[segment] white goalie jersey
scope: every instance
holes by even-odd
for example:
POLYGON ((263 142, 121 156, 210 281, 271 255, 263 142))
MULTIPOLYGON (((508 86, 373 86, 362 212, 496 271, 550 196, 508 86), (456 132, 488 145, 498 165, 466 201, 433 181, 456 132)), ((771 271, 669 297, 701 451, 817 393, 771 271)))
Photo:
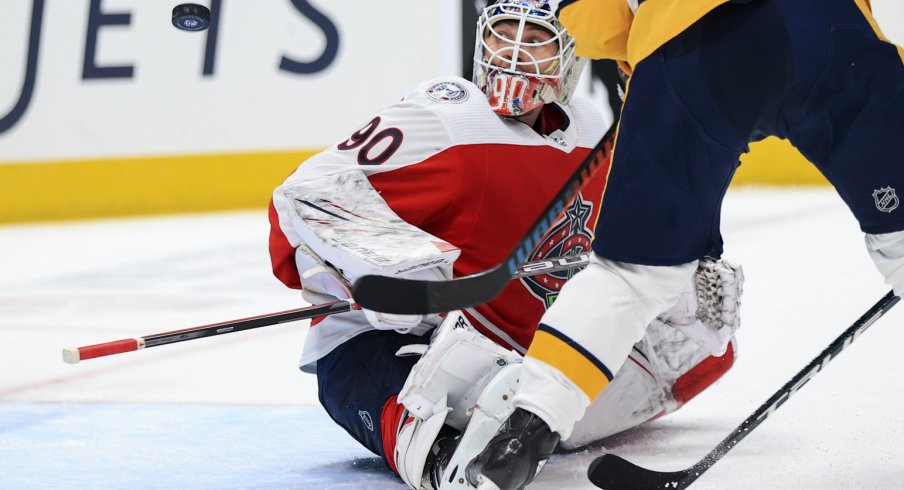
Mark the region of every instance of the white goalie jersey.
MULTIPOLYGON (((308 247, 351 282, 362 274, 460 276, 488 269, 504 259, 603 134, 603 119, 589 102, 574 100, 568 107, 546 104, 534 129, 517 120, 501 118, 492 111, 484 94, 471 83, 456 76, 431 80, 416 87, 399 102, 374 115, 344 140, 307 160, 273 194, 270 213, 271 226, 270 251, 275 275, 289 287, 301 288, 299 247, 308 247)), ((514 281, 494 301, 463 312, 478 330, 502 345, 524 353, 531 340, 536 323, 570 275, 567 270, 514 281)), ((588 251, 607 171, 604 167, 556 222, 528 261, 588 251)), ((333 315, 314 324, 307 339, 301 364, 311 364, 346 340, 371 328, 361 311, 333 315)))

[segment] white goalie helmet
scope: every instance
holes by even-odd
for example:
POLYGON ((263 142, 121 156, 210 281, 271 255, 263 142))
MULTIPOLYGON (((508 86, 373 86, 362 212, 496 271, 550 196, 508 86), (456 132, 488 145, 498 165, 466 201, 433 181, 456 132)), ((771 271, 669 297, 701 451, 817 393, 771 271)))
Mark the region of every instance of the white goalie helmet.
POLYGON ((487 96, 494 111, 501 116, 520 116, 551 102, 567 104, 577 84, 586 60, 575 56, 574 41, 555 17, 555 13, 548 0, 491 0, 488 6, 484 8, 478 20, 475 48, 473 81, 487 96))

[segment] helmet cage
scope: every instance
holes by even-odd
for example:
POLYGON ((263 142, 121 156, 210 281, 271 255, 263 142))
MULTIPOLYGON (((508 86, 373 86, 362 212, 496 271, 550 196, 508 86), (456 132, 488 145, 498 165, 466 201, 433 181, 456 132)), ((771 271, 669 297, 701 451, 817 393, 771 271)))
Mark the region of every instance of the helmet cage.
POLYGON ((567 105, 580 76, 585 61, 574 55, 574 41, 555 17, 547 1, 500 0, 484 8, 478 21, 474 58, 474 82, 487 96, 493 111, 502 116, 520 116, 554 100, 567 105), (541 27, 553 35, 548 39, 537 43, 522 39, 527 23, 541 27), (503 20, 517 21, 517 31, 513 38, 506 37, 496 30, 496 25, 503 20), (556 52, 550 57, 538 58, 533 54, 534 49, 552 44, 556 46, 556 52), (495 49, 487 41, 494 37, 499 40, 495 49))

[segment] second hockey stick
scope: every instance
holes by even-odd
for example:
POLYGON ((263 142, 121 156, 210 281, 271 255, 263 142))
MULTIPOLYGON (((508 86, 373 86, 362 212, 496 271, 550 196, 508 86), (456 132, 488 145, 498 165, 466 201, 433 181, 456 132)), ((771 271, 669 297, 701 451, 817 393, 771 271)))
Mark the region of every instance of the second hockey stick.
POLYGON ((477 273, 444 281, 413 280, 396 277, 369 275, 361 277, 353 286, 352 294, 358 305, 371 310, 399 314, 420 314, 445 312, 486 303, 500 293, 520 265, 531 252, 561 212, 608 159, 612 149, 617 126, 617 119, 601 140, 590 152, 569 178, 563 187, 535 221, 526 235, 519 241, 506 259, 494 268, 477 273))
MULTIPOLYGON (((248 330, 273 325, 347 312, 355 308, 350 302, 344 300, 285 311, 179 330, 73 348, 63 349, 63 358, 66 363, 74 364, 84 360, 140 350, 146 348, 248 330)), ((564 256, 524 263, 516 271, 515 278, 533 276, 582 267, 588 264, 589 253, 564 256)))
POLYGON ((684 470, 665 472, 643 468, 613 454, 606 454, 593 461, 588 470, 588 477, 595 486, 607 490, 642 490, 685 489, 717 462, 818 373, 831 361, 898 302, 900 298, 889 292, 837 338, 823 351, 744 421, 709 453, 694 465, 684 470))

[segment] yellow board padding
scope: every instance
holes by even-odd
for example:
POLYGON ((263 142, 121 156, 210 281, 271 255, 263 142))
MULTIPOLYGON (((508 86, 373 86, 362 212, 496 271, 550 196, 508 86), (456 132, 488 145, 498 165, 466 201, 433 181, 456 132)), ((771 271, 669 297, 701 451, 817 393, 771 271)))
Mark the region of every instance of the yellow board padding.
POLYGON ((732 185, 805 186, 820 185, 829 185, 825 177, 788 142, 773 137, 750 145, 750 152, 741 156, 741 165, 732 181, 732 185))
POLYGON ((109 217, 254 208, 265 208, 274 189, 302 162, 319 150, 162 156, 44 162, 0 163, 0 223, 10 223, 109 217))
POLYGON ((552 366, 559 370, 570 380, 574 383, 592 400, 604 390, 609 382, 607 376, 590 360, 561 339, 543 330, 537 330, 526 356, 536 359, 552 366))
MULTIPOLYGON (((37 162, 0 162, 0 223, 9 223, 228 210, 233 209, 259 209, 265 207, 273 190, 302 162, 320 150, 307 150, 164 156, 37 162)), ((827 185, 826 179, 787 142, 771 138, 751 145, 751 152, 742 157, 742 165, 733 181, 733 185, 827 185)))

